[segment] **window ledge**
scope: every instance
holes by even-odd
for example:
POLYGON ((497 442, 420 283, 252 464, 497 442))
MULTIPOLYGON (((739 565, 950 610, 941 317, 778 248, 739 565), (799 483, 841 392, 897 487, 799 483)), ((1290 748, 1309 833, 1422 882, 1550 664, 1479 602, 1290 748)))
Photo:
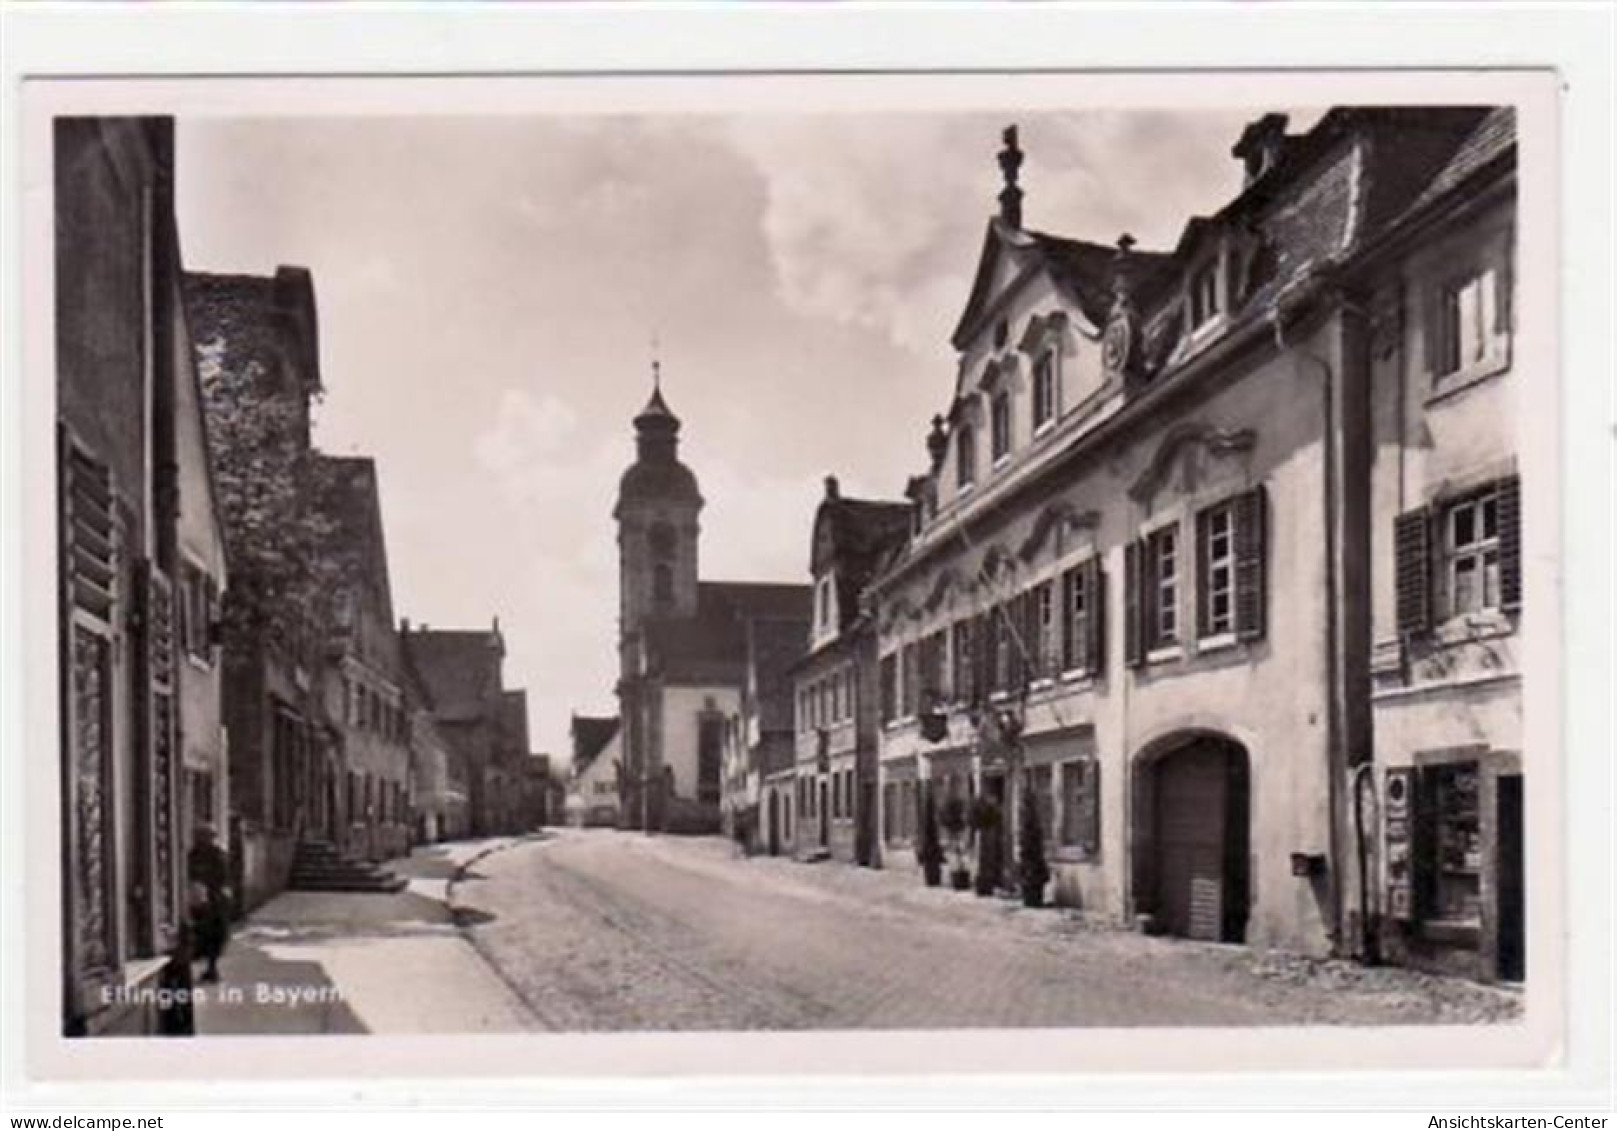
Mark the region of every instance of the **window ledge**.
POLYGON ((1011 455, 1009 451, 994 458, 990 467, 996 471, 1002 470, 1010 464, 1011 460, 1011 455))
POLYGON ((1060 674, 1059 681, 1065 684, 1083 686, 1091 685, 1096 681, 1098 674, 1097 668, 1076 668, 1063 670, 1060 674))
POLYGON ((1433 630, 1431 640, 1441 646, 1448 646, 1496 638, 1513 634, 1516 629, 1515 618, 1509 614, 1496 610, 1457 615, 1439 623, 1433 630))
POLYGON ((1075 846, 1058 846, 1051 853, 1052 862, 1062 864, 1075 864, 1098 865, 1101 861, 1098 853, 1090 853, 1083 849, 1075 846))
POLYGON ((1145 655, 1146 664, 1153 664, 1164 663, 1184 659, 1184 647, 1179 644, 1170 645, 1148 650, 1145 655))
POLYGON ((1198 654, 1210 653, 1235 647, 1240 643, 1240 637, 1233 631, 1228 631, 1200 638, 1196 642, 1196 650, 1198 654))
POLYGON ((184 651, 185 659, 188 665, 194 669, 203 672, 208 672, 212 670, 214 666, 210 660, 189 651, 184 651))
POLYGON ((1430 405, 1452 397, 1469 388, 1508 371, 1510 367, 1509 349, 1501 345, 1495 353, 1446 374, 1430 374, 1430 385, 1425 404, 1430 405))
POLYGON ((1053 413, 1050 417, 1035 427, 1033 434, 1034 438, 1041 438, 1054 430, 1057 420, 1057 416, 1053 413))

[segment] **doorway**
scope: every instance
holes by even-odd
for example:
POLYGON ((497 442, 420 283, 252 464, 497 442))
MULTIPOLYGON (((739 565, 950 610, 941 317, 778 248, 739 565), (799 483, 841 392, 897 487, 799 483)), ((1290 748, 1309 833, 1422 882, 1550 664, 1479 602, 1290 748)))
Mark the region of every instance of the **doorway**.
POLYGON ((1525 878, 1524 871, 1522 775, 1516 774, 1497 777, 1497 851, 1498 911, 1497 974, 1500 980, 1518 982, 1525 980, 1525 878))
POLYGON ((1170 749, 1147 765, 1149 804, 1141 807, 1149 820, 1149 902, 1157 927, 1168 934, 1211 941, 1244 942, 1248 917, 1249 795, 1248 764, 1244 746, 1219 736, 1198 735, 1170 749))

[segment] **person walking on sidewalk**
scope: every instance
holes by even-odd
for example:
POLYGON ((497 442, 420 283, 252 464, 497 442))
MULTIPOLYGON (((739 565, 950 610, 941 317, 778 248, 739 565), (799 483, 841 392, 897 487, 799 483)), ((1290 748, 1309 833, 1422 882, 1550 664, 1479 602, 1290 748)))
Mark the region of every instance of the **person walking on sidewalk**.
POLYGON ((225 852, 216 844, 214 828, 205 824, 197 826, 187 860, 190 888, 191 940, 197 957, 207 962, 200 981, 210 983, 219 981, 218 961, 228 942, 230 919, 229 863, 225 852))

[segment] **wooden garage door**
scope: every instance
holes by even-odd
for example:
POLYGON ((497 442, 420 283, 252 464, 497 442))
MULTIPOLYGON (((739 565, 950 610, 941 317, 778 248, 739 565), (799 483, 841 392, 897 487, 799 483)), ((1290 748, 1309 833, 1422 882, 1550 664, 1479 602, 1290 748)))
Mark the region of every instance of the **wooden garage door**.
POLYGON ((1157 912, 1164 928, 1172 934, 1216 941, 1222 936, 1225 890, 1226 757, 1216 744, 1202 743, 1165 757, 1158 767, 1156 819, 1158 895, 1157 912))

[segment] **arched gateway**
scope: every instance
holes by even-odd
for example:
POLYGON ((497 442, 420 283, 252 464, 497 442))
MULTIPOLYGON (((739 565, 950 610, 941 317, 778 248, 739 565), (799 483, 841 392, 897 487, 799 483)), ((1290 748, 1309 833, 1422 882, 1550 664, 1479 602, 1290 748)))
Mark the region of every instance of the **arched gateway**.
POLYGON ((1224 735, 1210 732, 1180 732, 1152 744, 1136 761, 1133 778, 1134 840, 1134 893, 1136 910, 1151 915, 1154 928, 1170 934, 1214 941, 1244 942, 1249 910, 1250 793, 1248 756, 1244 745, 1224 735))

